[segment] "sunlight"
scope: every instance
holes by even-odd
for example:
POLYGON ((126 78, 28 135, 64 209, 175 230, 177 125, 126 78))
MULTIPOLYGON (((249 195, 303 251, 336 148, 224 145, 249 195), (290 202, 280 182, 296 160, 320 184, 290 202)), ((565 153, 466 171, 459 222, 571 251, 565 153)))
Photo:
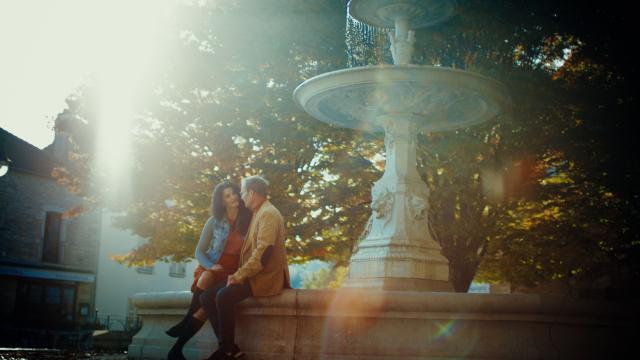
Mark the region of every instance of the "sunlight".
POLYGON ((96 26, 97 31, 94 35, 100 45, 96 49, 100 57, 96 59, 97 71, 95 76, 97 90, 100 95, 98 116, 99 130, 97 149, 97 166, 104 175, 108 186, 119 194, 126 193, 130 180, 128 175, 131 165, 131 126, 134 115, 134 103, 144 98, 149 88, 144 86, 153 72, 154 54, 158 52, 158 35, 162 30, 163 21, 168 13, 157 1, 112 1, 101 3, 100 21, 96 26))
POLYGON ((43 147, 51 143, 53 118, 66 107, 64 100, 85 83, 92 83, 99 95, 97 117, 99 133, 97 158, 99 171, 105 175, 110 185, 121 184, 129 167, 131 122, 135 103, 145 98, 151 90, 147 84, 157 76, 157 61, 163 45, 161 41, 170 20, 172 0, 62 0, 53 2, 46 0, 16 0, 0 4, 0 42, 11 56, 3 56, 0 75, 6 86, 0 85, 0 97, 7 100, 0 113, 3 119, 11 119, 8 128, 19 133, 34 133, 32 123, 18 119, 40 119, 49 121, 49 129, 43 126, 35 141, 37 146, 43 147))

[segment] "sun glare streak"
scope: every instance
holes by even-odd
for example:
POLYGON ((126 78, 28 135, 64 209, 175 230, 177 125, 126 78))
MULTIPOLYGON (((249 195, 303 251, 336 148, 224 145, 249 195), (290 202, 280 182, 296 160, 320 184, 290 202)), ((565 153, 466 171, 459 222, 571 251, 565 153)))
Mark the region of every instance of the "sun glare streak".
POLYGON ((95 75, 97 91, 99 95, 98 128, 96 166, 107 185, 119 198, 107 200, 127 200, 122 197, 129 194, 131 181, 130 174, 132 163, 131 143, 132 121, 135 114, 135 103, 146 96, 145 92, 150 91, 145 85, 153 71, 154 55, 161 44, 154 40, 162 29, 163 20, 166 12, 161 3, 150 1, 113 1, 100 3, 101 18, 94 38, 101 45, 98 51, 97 68, 95 75))
POLYGON ((0 63, 0 97, 6 101, 0 109, 0 118, 6 119, 6 127, 19 135, 32 134, 34 143, 39 147, 48 146, 53 136, 51 129, 53 118, 66 107, 64 100, 85 83, 95 84, 95 92, 100 95, 98 119, 87 119, 99 122, 97 165, 99 172, 108 176, 110 182, 115 183, 117 178, 125 175, 130 154, 129 137, 133 106, 151 91, 143 84, 156 77, 158 60, 165 44, 161 40, 171 27, 173 0, 7 0, 0 3, 0 43, 4 51, 0 63))

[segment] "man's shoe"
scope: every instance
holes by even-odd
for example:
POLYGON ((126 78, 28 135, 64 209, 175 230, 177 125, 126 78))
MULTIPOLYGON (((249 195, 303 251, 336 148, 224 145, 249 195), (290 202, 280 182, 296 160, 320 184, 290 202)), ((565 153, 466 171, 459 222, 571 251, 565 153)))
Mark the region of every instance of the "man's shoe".
POLYGON ((205 360, 236 360, 241 358, 245 356, 245 353, 241 351, 239 347, 235 344, 233 344, 231 351, 223 351, 221 347, 217 350, 205 360))
POLYGON ((230 351, 225 352, 225 355, 228 356, 229 359, 238 359, 242 358, 245 354, 245 353, 241 351, 237 344, 234 343, 232 346, 232 351, 228 352, 230 351))
POLYGON ((224 352, 220 348, 213 353, 206 359, 204 360, 224 360, 228 359, 228 358, 224 352))

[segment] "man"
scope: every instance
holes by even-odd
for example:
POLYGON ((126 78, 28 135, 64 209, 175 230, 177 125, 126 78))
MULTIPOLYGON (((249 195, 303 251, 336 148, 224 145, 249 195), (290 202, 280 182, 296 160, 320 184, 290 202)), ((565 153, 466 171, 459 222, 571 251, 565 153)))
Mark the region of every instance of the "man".
POLYGON ((206 291, 201 298, 202 304, 217 335, 219 335, 220 348, 210 356, 209 360, 224 359, 237 359, 245 355, 235 343, 235 304, 251 296, 259 297, 279 295, 284 287, 290 288, 290 281, 285 247, 284 243, 285 237, 284 221, 282 215, 268 200, 268 182, 260 176, 252 176, 244 179, 241 184, 241 195, 246 207, 253 211, 253 216, 240 255, 240 264, 238 270, 228 277, 226 287, 214 287, 206 291))

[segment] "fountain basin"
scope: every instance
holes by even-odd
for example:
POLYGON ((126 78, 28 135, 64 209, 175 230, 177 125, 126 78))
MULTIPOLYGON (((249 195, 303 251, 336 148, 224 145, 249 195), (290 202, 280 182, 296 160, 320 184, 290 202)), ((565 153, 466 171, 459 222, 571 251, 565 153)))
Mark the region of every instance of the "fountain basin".
POLYGON ((349 3, 349 14, 355 18, 370 25, 382 28, 393 28, 398 19, 405 19, 409 22, 408 25, 413 29, 422 28, 435 25, 444 21, 454 14, 455 6, 455 1, 447 0, 357 0, 351 0, 349 3))
POLYGON ((410 65, 384 65, 361 67, 334 71, 317 76, 307 80, 296 88, 294 95, 295 101, 312 116, 327 123, 368 132, 380 132, 384 130, 381 118, 395 115, 410 116, 417 126, 418 130, 429 131, 446 131, 470 126, 484 122, 495 117, 510 105, 510 99, 506 89, 500 82, 476 73, 443 67, 410 65))

